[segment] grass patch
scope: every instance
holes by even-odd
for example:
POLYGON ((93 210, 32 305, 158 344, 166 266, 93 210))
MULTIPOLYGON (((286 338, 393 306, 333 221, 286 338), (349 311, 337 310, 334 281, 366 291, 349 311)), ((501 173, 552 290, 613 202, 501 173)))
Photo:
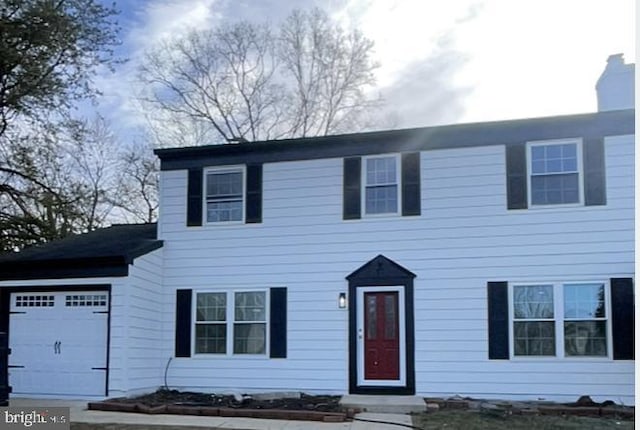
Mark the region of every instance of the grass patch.
POLYGON ((630 430, 634 429, 634 422, 630 420, 619 420, 608 418, 600 418, 569 416, 540 416, 514 415, 499 417, 476 411, 469 411, 452 410, 426 413, 413 416, 413 422, 415 426, 426 430, 444 429, 449 430, 490 430, 494 429, 517 430, 574 430, 604 430, 613 429, 630 430))

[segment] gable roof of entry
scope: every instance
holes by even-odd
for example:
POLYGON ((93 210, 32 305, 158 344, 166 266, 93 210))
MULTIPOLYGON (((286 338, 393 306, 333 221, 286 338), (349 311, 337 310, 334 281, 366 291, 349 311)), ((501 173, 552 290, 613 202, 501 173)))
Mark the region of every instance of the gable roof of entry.
POLYGON ((48 243, 27 248, 20 252, 0 254, 0 280, 55 279, 70 278, 128 276, 128 267, 134 259, 161 247, 163 242, 157 239, 155 222, 149 224, 118 224, 83 234, 75 235, 48 243))

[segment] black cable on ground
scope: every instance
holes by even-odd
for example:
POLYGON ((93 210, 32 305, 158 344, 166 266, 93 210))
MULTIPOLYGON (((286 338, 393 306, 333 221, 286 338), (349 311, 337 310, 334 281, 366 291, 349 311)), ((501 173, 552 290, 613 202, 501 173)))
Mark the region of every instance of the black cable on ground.
POLYGON ((360 418, 354 417, 353 420, 356 421, 375 423, 382 424, 394 425, 402 427, 409 428, 415 430, 425 430, 422 428, 407 424, 392 422, 379 420, 375 420, 360 418))
POLYGON ((173 357, 169 357, 169 358, 166 365, 164 375, 164 388, 165 390, 169 390, 169 388, 167 384, 167 377, 168 369, 173 357))

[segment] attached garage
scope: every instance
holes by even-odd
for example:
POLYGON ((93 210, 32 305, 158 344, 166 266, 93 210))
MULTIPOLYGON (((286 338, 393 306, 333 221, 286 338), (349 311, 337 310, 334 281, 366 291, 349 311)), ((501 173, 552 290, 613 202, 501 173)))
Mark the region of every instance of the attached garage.
POLYGON ((10 313, 9 322, 10 332, 9 343, 12 353, 9 357, 10 384, 15 395, 63 395, 94 396, 106 395, 107 384, 109 300, 109 291, 79 291, 48 292, 44 291, 18 292, 10 294, 10 313))
POLYGON ((134 391, 155 388, 160 385, 160 371, 150 366, 152 374, 144 380, 130 377, 125 366, 139 360, 147 360, 136 346, 146 337, 152 342, 155 336, 149 329, 157 324, 148 315, 158 314, 159 309, 145 309, 144 303, 155 303, 154 294, 161 295, 161 241, 156 240, 155 224, 118 225, 27 249, 19 253, 0 256, 0 332, 7 331, 10 353, 6 371, 12 397, 41 397, 82 398, 124 395, 134 391), (140 314, 131 314, 131 308, 138 309, 140 314))

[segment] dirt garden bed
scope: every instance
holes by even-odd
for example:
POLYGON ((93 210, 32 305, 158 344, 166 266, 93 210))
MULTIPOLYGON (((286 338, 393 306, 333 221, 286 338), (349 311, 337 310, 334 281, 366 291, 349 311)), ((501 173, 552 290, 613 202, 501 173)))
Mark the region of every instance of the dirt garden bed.
POLYGON ((635 408, 630 406, 618 405, 611 401, 600 403, 594 402, 589 396, 583 396, 575 402, 569 403, 537 402, 515 402, 484 400, 456 397, 446 399, 434 398, 426 398, 427 412, 414 415, 413 420, 415 426, 425 430, 446 428, 450 430, 468 430, 503 429, 518 430, 541 429, 568 429, 582 430, 619 429, 630 430, 634 428, 635 408))
POLYGON ((188 392, 182 392, 174 390, 159 390, 153 393, 129 398, 116 398, 87 404, 90 410, 129 412, 152 414, 166 414, 212 416, 261 418, 291 420, 303 420, 333 422, 341 422, 353 417, 355 411, 343 411, 339 404, 340 396, 315 396, 298 393, 282 393, 247 395, 223 395, 188 392))

